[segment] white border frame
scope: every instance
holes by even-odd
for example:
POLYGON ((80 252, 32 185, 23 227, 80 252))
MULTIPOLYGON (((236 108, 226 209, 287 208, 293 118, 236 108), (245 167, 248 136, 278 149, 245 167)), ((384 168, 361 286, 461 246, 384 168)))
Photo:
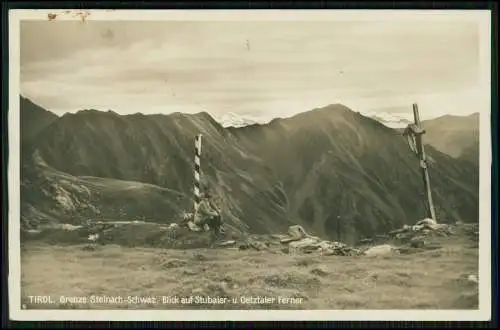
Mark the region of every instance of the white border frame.
POLYGON ((89 21, 104 20, 132 20, 136 21, 159 20, 237 21, 242 20, 263 21, 270 20, 274 21, 357 20, 402 20, 467 20, 477 22, 480 27, 480 44, 479 51, 482 82, 484 86, 484 97, 491 105, 491 10, 354 10, 216 10, 68 10, 9 10, 9 111, 8 115, 9 135, 9 160, 8 167, 9 187, 9 272, 8 276, 10 320, 119 321, 222 321, 226 320, 237 321, 279 320, 286 321, 308 320, 333 321, 486 321, 491 320, 491 149, 490 111, 480 113, 480 206, 479 217, 480 221, 479 260, 479 310, 277 310, 21 310, 20 216, 20 127, 19 104, 20 74, 20 20, 48 20, 48 13, 58 13, 57 20, 77 20, 82 19, 79 13, 88 14, 85 19, 89 21))

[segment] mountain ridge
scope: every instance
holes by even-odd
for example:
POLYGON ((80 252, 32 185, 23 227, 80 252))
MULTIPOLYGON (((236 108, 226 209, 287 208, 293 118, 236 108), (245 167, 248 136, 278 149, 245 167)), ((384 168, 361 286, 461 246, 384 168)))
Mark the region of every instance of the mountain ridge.
MULTIPOLYGON (((422 200, 423 189, 417 161, 402 137, 396 137, 398 132, 337 103, 288 118, 280 118, 263 125, 255 125, 238 128, 224 128, 206 112, 192 115, 154 115, 134 116, 91 114, 85 116, 71 115, 52 123, 31 146, 31 153, 37 153, 49 167, 76 177, 90 176, 125 181, 137 181, 180 192, 185 196, 178 201, 178 209, 161 203, 162 212, 170 218, 175 218, 182 209, 192 207, 192 170, 194 135, 203 133, 201 163, 203 180, 221 200, 224 217, 231 226, 254 232, 273 233, 298 222, 314 232, 347 241, 374 233, 383 232, 406 223, 413 223, 423 216, 423 208, 414 204, 416 200, 422 200)), ((478 193, 474 185, 474 167, 429 148, 429 153, 438 163, 431 168, 431 177, 435 175, 435 192, 440 216, 444 215, 443 221, 476 221, 478 193)))
POLYGON ((467 116, 462 116, 446 115, 433 119, 421 121, 426 131, 424 138, 426 143, 430 144, 438 150, 455 158, 462 158, 465 151, 469 156, 464 157, 475 164, 479 164, 479 158, 475 159, 472 155, 475 153, 479 154, 479 113, 474 113, 467 116))
POLYGON ((45 109, 39 106, 29 99, 20 94, 19 98, 20 104, 20 108, 23 109, 20 113, 20 118, 21 138, 22 144, 30 140, 35 138, 41 131, 59 118, 56 114, 45 109))

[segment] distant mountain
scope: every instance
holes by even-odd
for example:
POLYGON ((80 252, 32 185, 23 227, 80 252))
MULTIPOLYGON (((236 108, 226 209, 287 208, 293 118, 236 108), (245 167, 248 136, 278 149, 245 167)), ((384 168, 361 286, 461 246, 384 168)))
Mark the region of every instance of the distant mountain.
POLYGON ((363 115, 376 120, 386 126, 392 128, 405 128, 407 125, 412 123, 411 116, 401 113, 390 113, 382 111, 375 112, 369 112, 363 113, 363 115))
POLYGON ((20 95, 20 102, 21 140, 25 142, 33 138, 42 130, 53 122, 58 119, 58 116, 53 113, 42 108, 35 104, 30 100, 20 95))
POLYGON ((433 119, 421 121, 426 131, 425 138, 425 143, 432 145, 434 148, 455 158, 464 156, 467 159, 472 161, 477 164, 479 161, 479 113, 475 113, 467 116, 462 116, 446 115, 433 119))
MULTIPOLYGON (((314 233, 347 242, 414 222, 423 217, 423 187, 417 161, 405 141, 396 131, 340 105, 331 106, 306 112, 287 119, 276 119, 267 124, 257 124, 236 128, 225 128, 206 113, 161 115, 119 115, 113 112, 86 110, 63 116, 44 129, 30 146, 28 156, 24 160, 22 199, 24 203, 22 214, 28 222, 33 208, 41 215, 57 208, 59 217, 64 214, 61 199, 54 190, 61 187, 76 199, 84 198, 86 207, 72 211, 74 219, 94 217, 134 218, 144 214, 152 221, 170 222, 184 210, 190 210, 192 203, 194 135, 203 133, 201 163, 204 183, 209 185, 220 201, 224 217, 229 224, 241 230, 259 233, 272 233, 285 230, 290 224, 300 224, 314 233), (44 193, 44 202, 31 198, 44 193), (88 199, 87 189, 91 191, 92 199, 88 199), (46 189, 44 185, 52 186, 53 191, 46 189), (136 205, 127 209, 128 204, 136 205), (116 208, 123 210, 115 213, 116 208)), ((469 162, 454 159, 428 147, 429 153, 435 161, 430 169, 439 221, 477 221, 478 213, 477 172, 469 162)))
POLYGON ((260 123, 262 124, 262 122, 260 122, 252 118, 249 118, 245 116, 242 116, 232 112, 228 112, 216 119, 223 127, 242 127, 260 123))
MULTIPOLYGON (((429 145, 440 151, 453 157, 471 162, 477 166, 479 163, 479 113, 475 113, 467 116, 447 115, 421 121, 422 125, 425 129, 426 133, 423 140, 425 144, 429 145)), ((385 126, 392 127, 402 134, 406 126, 413 121, 405 119, 397 120, 397 116, 374 115, 369 112, 368 116, 384 124, 385 126)))

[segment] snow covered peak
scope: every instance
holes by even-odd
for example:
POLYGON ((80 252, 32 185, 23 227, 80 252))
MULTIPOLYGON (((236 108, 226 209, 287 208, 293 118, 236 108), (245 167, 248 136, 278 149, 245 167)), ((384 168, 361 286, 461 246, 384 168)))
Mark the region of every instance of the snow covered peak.
POLYGON ((386 126, 392 128, 403 128, 412 123, 412 114, 397 113, 377 112, 367 112, 365 113, 361 113, 365 116, 376 120, 386 126))
POLYGON ((251 125, 256 124, 261 122, 253 118, 246 116, 239 115, 235 113, 231 112, 229 112, 215 119, 224 127, 242 127, 251 125))

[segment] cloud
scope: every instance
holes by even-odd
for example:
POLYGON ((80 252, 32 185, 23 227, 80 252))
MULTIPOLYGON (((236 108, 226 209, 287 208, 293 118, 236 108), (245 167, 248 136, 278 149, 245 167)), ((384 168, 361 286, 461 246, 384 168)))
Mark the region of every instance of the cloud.
POLYGON ((260 117, 285 116, 332 103, 343 103, 355 110, 371 110, 384 107, 409 107, 413 101, 422 103, 422 111, 465 111, 477 104, 478 92, 467 92, 476 88, 478 81, 477 27, 468 23, 446 22, 429 23, 347 22, 89 22, 79 26, 75 21, 23 23, 21 46, 22 51, 21 88, 24 94, 48 109, 60 113, 86 108, 111 109, 120 113, 196 112, 207 111, 218 116, 230 112, 260 117))

